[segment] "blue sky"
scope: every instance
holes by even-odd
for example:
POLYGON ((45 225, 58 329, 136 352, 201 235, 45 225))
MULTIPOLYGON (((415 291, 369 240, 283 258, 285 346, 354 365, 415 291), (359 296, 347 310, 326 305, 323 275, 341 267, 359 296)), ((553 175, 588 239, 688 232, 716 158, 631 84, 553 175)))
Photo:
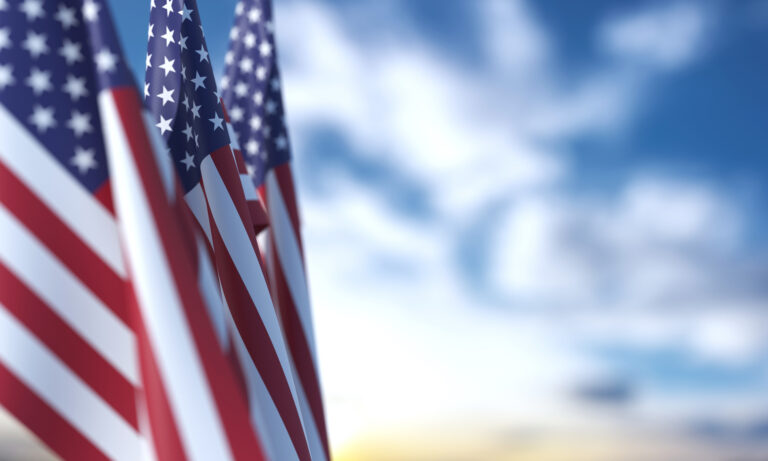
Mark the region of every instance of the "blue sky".
MULTIPOLYGON (((486 431, 488 425, 548 431, 569 427, 598 431, 602 422, 629 429, 663 428, 695 448, 708 431, 691 431, 706 423, 730 434, 746 433, 768 415, 768 304, 765 223, 767 129, 763 112, 768 105, 768 7, 761 1, 437 1, 277 0, 276 15, 289 127, 293 136, 321 364, 333 441, 337 448, 383 428, 434 425, 468 418, 486 431), (600 409, 605 395, 617 409, 608 417, 600 409)), ((143 2, 110 1, 137 80, 143 81, 148 6, 143 2)), ((213 66, 222 66, 235 1, 199 1, 213 66)))

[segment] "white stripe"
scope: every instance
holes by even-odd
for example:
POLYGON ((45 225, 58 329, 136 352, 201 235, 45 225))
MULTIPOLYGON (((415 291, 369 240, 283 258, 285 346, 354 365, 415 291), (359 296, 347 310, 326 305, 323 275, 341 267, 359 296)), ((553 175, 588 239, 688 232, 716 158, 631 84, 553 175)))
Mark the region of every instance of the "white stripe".
POLYGON ((327 461, 323 443, 310 406, 302 385, 301 380, 296 379, 296 384, 303 417, 304 425, 312 461, 327 461))
POLYGON ((166 192, 169 202, 175 198, 176 184, 175 171, 173 167, 172 160, 164 141, 156 128, 154 119, 148 111, 143 110, 142 115, 146 132, 150 141, 166 192))
MULTIPOLYGON (((296 394, 289 360, 278 320, 263 273, 247 232, 224 183, 211 157, 207 155, 201 163, 201 172, 210 209, 213 219, 235 267, 261 317, 282 367, 284 374, 291 389, 295 401, 296 394)), ((294 403, 298 408, 298 401, 294 403)))
POLYGON ((317 363, 313 325, 306 278, 304 270, 303 261, 296 238, 296 233, 291 222, 286 206, 283 199, 280 186, 274 173, 271 169, 266 178, 265 185, 272 230, 271 235, 277 251, 277 261, 273 261, 273 265, 279 262, 298 313, 306 339, 312 353, 313 363, 317 363))
POLYGON ((245 197, 247 201, 260 201, 257 193, 256 188, 251 177, 247 174, 240 174, 240 179, 244 189, 245 197))
POLYGON ((267 458, 273 460, 298 461, 298 455, 285 425, 257 369, 254 364, 242 339, 239 335, 230 313, 230 323, 233 330, 235 349, 246 383, 251 420, 258 434, 267 458))
POLYGON ((200 288, 201 294, 221 346, 223 350, 227 350, 229 346, 225 309, 222 303, 221 292, 215 271, 201 240, 197 238, 198 262, 198 284, 200 288))
POLYGON ((4 207, 0 206, 0 260, 28 287, 33 291, 55 312, 129 381, 135 385, 138 385, 138 374, 135 339, 133 332, 111 311, 4 207))
POLYGON ((160 237, 135 165, 118 118, 114 101, 109 92, 103 92, 98 96, 106 138, 111 140, 107 150, 111 167, 121 173, 114 177, 114 191, 124 237, 126 251, 129 256, 133 283, 151 344, 186 453, 190 460, 232 460, 232 455, 191 333, 175 285, 160 237))
POLYGON ((235 130, 234 129, 232 124, 227 122, 228 123, 226 123, 230 141, 230 145, 233 150, 235 149, 240 150, 240 147, 237 134, 235 130))
POLYGON ((113 216, 81 185, 68 172, 16 119, 4 106, 0 103, 0 126, 3 132, 0 138, 0 159, 28 187, 87 245, 103 259, 121 278, 125 278, 125 272, 116 225, 113 216))
POLYGON ((213 246, 212 237, 206 199, 201 186, 198 182, 190 191, 185 194, 185 201, 203 230, 209 243, 213 246))
POLYGON ((111 459, 131 461, 141 459, 141 439, 134 429, 67 367, 42 343, 0 305, 0 361, 29 388, 81 433, 101 451, 111 459))

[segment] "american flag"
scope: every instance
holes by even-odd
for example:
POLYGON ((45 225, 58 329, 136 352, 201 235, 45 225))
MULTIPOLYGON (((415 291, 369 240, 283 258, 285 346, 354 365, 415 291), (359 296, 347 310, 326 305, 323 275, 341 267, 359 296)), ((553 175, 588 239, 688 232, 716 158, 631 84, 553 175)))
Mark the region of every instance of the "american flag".
POLYGON ((148 137, 139 97, 124 61, 104 0, 0 0, 0 240, 0 403, 62 459, 94 460, 261 459, 261 448, 252 430, 234 367, 230 366, 215 327, 222 310, 205 248, 196 244, 179 186, 165 153, 148 137))
POLYGON ((271 227, 267 241, 270 282, 280 314, 295 371, 297 388, 313 459, 329 459, 327 435, 317 364, 311 311, 309 301, 297 204, 290 162, 291 154, 285 121, 279 71, 277 61, 271 0, 244 0, 237 3, 235 23, 230 33, 230 43, 222 85, 224 102, 227 106, 234 130, 244 149, 246 165, 254 185, 265 198, 271 227))
POLYGON ((166 143, 183 187, 185 198, 207 240, 210 253, 213 257, 228 318, 228 335, 222 335, 222 344, 229 347, 231 360, 240 365, 243 386, 248 397, 252 421, 269 457, 276 460, 307 460, 311 458, 299 403, 300 395, 294 382, 292 364, 263 270, 256 237, 260 204, 235 138, 231 137, 227 113, 218 93, 196 2, 192 0, 158 0, 151 3, 146 79, 144 91, 145 101, 153 114, 156 128, 166 143))

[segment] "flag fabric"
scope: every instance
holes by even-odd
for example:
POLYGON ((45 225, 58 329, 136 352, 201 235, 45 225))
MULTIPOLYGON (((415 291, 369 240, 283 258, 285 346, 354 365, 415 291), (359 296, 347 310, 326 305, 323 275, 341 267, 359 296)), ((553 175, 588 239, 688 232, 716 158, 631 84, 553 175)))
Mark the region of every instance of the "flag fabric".
POLYGON ((104 0, 0 0, 0 251, 0 403, 62 459, 78 460, 197 460, 262 459, 261 448, 251 428, 244 395, 215 328, 223 310, 217 295, 211 262, 186 223, 191 220, 164 149, 156 150, 148 137, 138 93, 126 65, 104 0))
POLYGON ((312 317, 309 300, 297 204, 290 161, 291 153, 285 121, 279 70, 277 63, 271 0, 242 0, 237 4, 235 22, 230 34, 230 43, 222 85, 223 100, 228 108, 233 129, 244 151, 244 160, 254 185, 265 199, 271 227, 267 239, 267 258, 270 283, 281 318, 295 371, 297 388, 313 459, 329 459, 328 440, 317 363, 312 317))
POLYGON ((167 146, 181 182, 185 199, 206 239, 213 259, 228 322, 223 344, 228 345, 232 362, 240 365, 241 383, 247 395, 252 422, 268 457, 275 460, 311 460, 291 360, 264 273, 256 239, 256 230, 263 225, 258 223, 257 195, 236 142, 230 137, 227 113, 218 93, 197 5, 194 0, 156 0, 150 6, 149 42, 146 63, 145 102, 153 114, 155 126, 167 146))

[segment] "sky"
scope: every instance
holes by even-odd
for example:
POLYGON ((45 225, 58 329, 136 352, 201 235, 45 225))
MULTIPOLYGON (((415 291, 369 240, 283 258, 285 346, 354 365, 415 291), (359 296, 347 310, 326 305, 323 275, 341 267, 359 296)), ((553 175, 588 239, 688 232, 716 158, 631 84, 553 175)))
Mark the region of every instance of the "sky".
MULTIPOLYGON (((276 29, 303 222, 322 376, 333 448, 338 459, 446 459, 437 446, 459 459, 484 458, 558 459, 556 448, 591 459, 627 457, 625 444, 637 444, 641 460, 707 451, 715 459, 737 454, 765 458, 768 414, 768 304, 765 224, 766 174, 764 107, 768 107, 768 5, 757 1, 424 1, 276 0, 276 29), (659 453, 642 453, 650 440, 659 453)), ((113 1, 114 12, 138 81, 143 80, 146 4, 113 1)), ((235 1, 199 1, 213 66, 222 68, 235 1)))
MULTIPOLYGON (((757 0, 690 1, 420 0, 275 0, 276 30, 300 204, 323 387, 333 451, 338 460, 532 460, 765 459, 768 454, 768 254, 765 213, 768 133, 763 109, 768 106, 768 4, 757 0)), ((148 5, 142 2, 111 0, 113 13, 138 82, 143 82, 148 5)), ((222 70, 235 0, 198 0, 213 66, 222 70)))

